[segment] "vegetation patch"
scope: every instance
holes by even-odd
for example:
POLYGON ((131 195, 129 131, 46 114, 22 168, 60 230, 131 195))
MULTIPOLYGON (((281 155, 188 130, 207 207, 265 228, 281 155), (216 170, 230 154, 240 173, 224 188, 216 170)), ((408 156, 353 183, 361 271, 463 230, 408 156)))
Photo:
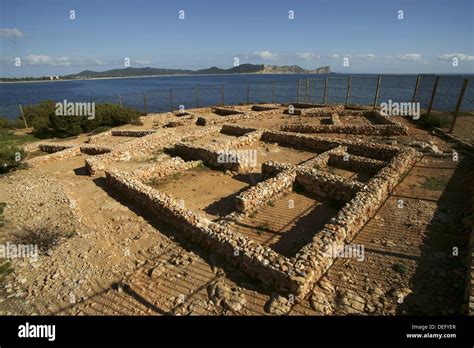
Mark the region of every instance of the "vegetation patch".
POLYGON ((0 284, 4 282, 5 278, 15 270, 9 261, 7 262, 2 263, 4 264, 0 264, 0 284))
POLYGON ((7 129, 2 129, 0 124, 0 149, 11 146, 19 146, 29 142, 31 142, 39 140, 39 139, 32 134, 20 134, 22 135, 16 134, 13 130, 7 129))
POLYGON ((16 239, 16 243, 21 244, 30 244, 37 245, 40 252, 45 253, 50 250, 54 247, 58 245, 61 240, 66 238, 70 238, 74 236, 76 232, 68 231, 64 231, 57 227, 54 228, 50 227, 26 227, 20 232, 15 235, 16 239))
POLYGON ((93 131, 100 132, 104 131, 106 127, 114 127, 126 124, 142 125, 139 119, 141 115, 138 111, 131 108, 123 107, 113 104, 95 104, 95 115, 93 119, 90 119, 86 116, 58 116, 55 112, 55 101, 43 101, 42 103, 24 107, 24 114, 28 124, 32 126, 37 137, 45 138, 54 137, 63 138, 77 135, 83 133, 88 133, 93 131))
POLYGON ((4 174, 14 170, 24 168, 24 164, 20 162, 25 159, 26 153, 21 149, 17 147, 13 146, 4 147, 0 148, 0 174, 4 174))
POLYGON ((429 115, 425 114, 421 115, 420 119, 418 121, 414 121, 423 128, 428 129, 432 129, 436 127, 439 128, 447 128, 450 124, 453 116, 450 115, 445 113, 432 113, 429 115))
POLYGON ((437 191, 441 191, 446 187, 447 183, 446 179, 445 178, 433 177, 426 177, 424 182, 420 186, 425 189, 437 191))
POLYGON ((6 207, 6 203, 4 202, 0 202, 0 227, 3 227, 5 224, 4 217, 3 212, 4 214, 4 208, 6 207))

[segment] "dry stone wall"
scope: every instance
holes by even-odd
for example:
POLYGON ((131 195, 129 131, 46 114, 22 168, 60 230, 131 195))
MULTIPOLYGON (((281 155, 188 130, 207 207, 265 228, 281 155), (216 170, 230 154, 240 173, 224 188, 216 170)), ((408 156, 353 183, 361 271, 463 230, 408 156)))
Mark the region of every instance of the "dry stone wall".
POLYGON ((382 161, 360 156, 343 154, 334 154, 329 156, 328 164, 334 167, 359 172, 364 172, 373 173, 378 171, 384 167, 387 163, 384 161, 382 161))
POLYGON ((107 147, 103 146, 89 145, 82 145, 81 147, 80 145, 80 150, 83 154, 84 153, 91 155, 99 155, 108 153, 112 151, 114 149, 107 147))
POLYGON ((243 112, 239 110, 230 108, 217 107, 213 109, 213 112, 218 115, 223 116, 234 115, 239 114, 243 114, 243 112))
POLYGON ((363 189, 356 193, 353 199, 343 207, 336 217, 331 220, 313 239, 311 243, 302 248, 296 256, 296 261, 294 265, 296 272, 302 272, 305 276, 298 289, 297 297, 305 296, 309 291, 312 285, 324 274, 334 261, 333 255, 334 251, 340 250, 345 244, 351 241, 362 227, 375 213, 385 200, 388 194, 394 187, 405 171, 409 170, 414 163, 420 158, 420 154, 415 150, 403 149, 391 160, 389 164, 376 174, 363 189))
POLYGON ((324 125, 291 124, 293 125, 284 125, 280 127, 281 131, 304 133, 341 133, 345 134, 368 135, 378 135, 382 136, 393 135, 400 135, 407 134, 407 127, 401 125, 342 125, 340 124, 324 125))
POLYGON ((306 112, 313 116, 329 116, 332 124, 328 125, 313 125, 303 124, 281 125, 281 131, 304 133, 338 133, 364 135, 398 135, 407 134, 407 128, 389 116, 379 111, 356 111, 340 109, 340 106, 333 108, 320 108, 318 112, 311 112, 311 109, 294 110, 300 112, 294 114, 304 116, 306 112), (343 124, 339 118, 346 115, 355 116, 365 116, 370 118, 373 124, 369 125, 357 125, 343 124))
POLYGON ((169 156, 163 155, 157 159, 158 163, 151 164, 126 172, 132 177, 139 178, 143 181, 144 180, 148 180, 152 178, 161 178, 169 176, 178 172, 185 171, 194 168, 198 167, 202 165, 202 161, 185 161, 179 157, 174 157, 170 159, 163 160, 169 156))
POLYGON ((293 171, 283 171, 275 176, 259 183, 235 197, 235 206, 237 211, 245 214, 249 214, 260 207, 265 205, 270 201, 275 199, 292 191, 293 185, 295 181, 296 173, 293 171))
POLYGON ((74 156, 78 154, 80 154, 80 147, 78 146, 72 146, 74 147, 69 147, 63 150, 58 151, 47 155, 36 157, 29 160, 25 161, 25 164, 30 167, 33 167, 43 163, 54 161, 56 160, 69 158, 74 156))
POLYGON ((85 167, 89 174, 93 175, 102 170, 105 170, 106 166, 111 163, 117 161, 129 161, 132 159, 140 158, 150 154, 154 151, 159 150, 174 144, 184 139, 189 138, 202 136, 209 133, 215 132, 220 130, 220 127, 208 127, 198 130, 185 133, 179 132, 174 129, 162 129, 158 132, 151 134, 123 143, 119 144, 109 153, 93 157, 86 159, 85 167))
POLYGON ((102 163, 117 160, 126 152, 133 157, 174 144, 177 154, 197 160, 192 162, 186 162, 177 157, 125 173, 114 170, 106 170, 106 181, 108 185, 184 233, 193 241, 219 254, 251 276, 256 278, 283 295, 293 295, 300 302, 335 260, 328 252, 339 249, 352 240, 367 221, 373 216, 403 175, 419 159, 419 153, 413 149, 355 142, 341 139, 321 138, 297 133, 268 131, 230 125, 225 125, 211 130, 239 136, 222 144, 209 146, 198 146, 181 141, 209 133, 212 127, 206 127, 201 133, 196 132, 183 135, 172 131, 151 134, 119 146, 107 154, 94 157, 102 163), (219 167, 217 156, 220 150, 235 150, 259 140, 312 149, 316 156, 300 165, 267 162, 262 165, 262 173, 265 180, 238 195, 235 200, 235 211, 231 214, 234 219, 259 209, 268 202, 290 192, 295 184, 299 184, 307 191, 344 202, 343 208, 320 231, 316 231, 313 240, 302 248, 294 257, 288 258, 234 231, 228 218, 216 223, 182 206, 170 196, 141 182, 153 177, 165 177, 179 171, 195 167, 203 161, 219 167), (371 171, 374 175, 366 185, 318 170, 315 166, 323 167, 328 165, 343 166, 348 169, 371 171), (344 157, 348 152, 349 160, 344 162, 344 157))
MULTIPOLYGON (((174 146, 174 150, 179 156, 190 159, 200 159, 212 167, 238 172, 244 172, 248 170, 251 164, 244 157, 239 157, 236 151, 241 148, 250 145, 259 140, 262 134, 262 131, 251 131, 249 132, 245 132, 243 136, 237 137, 220 144, 201 146, 185 143, 179 143, 174 146), (222 158, 226 155, 233 156, 234 160, 230 161, 222 158)), ((235 129, 230 126, 226 128, 229 131, 239 131, 239 129, 235 129)))
POLYGON ((147 210, 153 213, 159 218, 182 231, 193 241, 205 247, 222 256, 245 272, 280 292, 289 294, 297 292, 297 283, 289 271, 292 265, 290 260, 267 247, 263 246, 240 234, 236 233, 226 226, 212 222, 205 218, 183 207, 171 197, 148 186, 124 173, 113 171, 106 171, 106 178, 107 184, 147 210))
POLYGON ((116 136, 135 137, 141 137, 152 134, 157 132, 157 130, 112 130, 111 133, 112 136, 116 136))
POLYGON ((78 145, 70 144, 39 144, 39 150, 50 154, 53 153, 65 150, 66 149, 71 148, 78 145))

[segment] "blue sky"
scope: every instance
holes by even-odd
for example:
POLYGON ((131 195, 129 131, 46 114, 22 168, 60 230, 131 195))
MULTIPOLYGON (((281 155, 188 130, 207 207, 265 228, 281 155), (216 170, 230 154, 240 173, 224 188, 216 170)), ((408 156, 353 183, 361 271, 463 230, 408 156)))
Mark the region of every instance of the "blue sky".
POLYGON ((128 56, 132 67, 150 66, 164 68, 198 69, 212 66, 231 67, 236 56, 243 63, 273 64, 280 65, 296 64, 306 68, 315 68, 329 64, 334 72, 349 73, 474 73, 474 0, 227 0, 125 0, 0 0, 0 76, 24 76, 61 75, 89 69, 98 71, 124 67, 124 59, 128 56), (21 57, 21 67, 14 67, 15 57, 21 57), (185 19, 178 19, 180 9, 185 11, 185 19), (69 18, 69 10, 75 10, 75 20, 69 18), (287 18, 290 10, 294 11, 294 19, 287 18), (349 66, 343 66, 343 58, 348 58, 349 66), (458 58, 458 67, 453 66, 453 58, 458 58), (403 11, 403 19, 398 19, 399 10, 403 11))

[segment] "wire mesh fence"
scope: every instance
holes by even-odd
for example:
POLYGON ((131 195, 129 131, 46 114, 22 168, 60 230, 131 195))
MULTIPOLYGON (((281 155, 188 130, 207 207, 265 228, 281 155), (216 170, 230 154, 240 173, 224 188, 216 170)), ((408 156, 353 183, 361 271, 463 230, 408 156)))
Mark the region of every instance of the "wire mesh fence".
POLYGON ((270 82, 248 83, 247 103, 289 103, 293 102, 298 99, 298 95, 299 83, 295 84, 295 81, 279 81, 277 82, 274 81, 270 82))
MULTIPOLYGON (((376 75, 316 76, 305 79, 282 81, 267 81, 240 83, 193 85, 117 95, 73 95, 67 101, 107 103, 133 108, 145 114, 193 108, 254 103, 286 103, 299 102, 325 104, 361 105, 375 107, 384 102, 416 102, 424 112, 442 118, 443 129, 470 140, 474 140, 474 77, 425 75, 376 75)), ((0 118, 15 119, 21 116, 21 105, 0 105, 0 118)))

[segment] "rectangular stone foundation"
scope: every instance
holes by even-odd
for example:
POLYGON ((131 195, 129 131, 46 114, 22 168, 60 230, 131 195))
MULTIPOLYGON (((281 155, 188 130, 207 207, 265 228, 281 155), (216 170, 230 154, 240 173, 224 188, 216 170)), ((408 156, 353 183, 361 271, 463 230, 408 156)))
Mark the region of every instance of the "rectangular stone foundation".
POLYGON ((186 143, 179 143, 173 148, 176 152, 190 157, 197 161, 187 162, 177 157, 169 161, 151 165, 130 172, 106 171, 106 184, 184 233, 193 241, 221 255, 231 263, 251 276, 260 280, 267 286, 284 295, 293 295, 297 301, 302 300, 314 284, 328 269, 334 261, 328 254, 330 250, 338 250, 351 241, 366 222, 373 216, 403 175, 419 159, 419 153, 413 149, 374 144, 363 144, 339 139, 323 138, 283 132, 276 132, 232 125, 226 125, 216 131, 239 136, 223 144, 201 147, 186 143), (190 210, 180 206, 172 197, 142 183, 152 177, 165 177, 182 170, 195 167, 202 161, 216 165, 218 150, 236 150, 259 140, 281 143, 295 147, 311 148, 320 154, 298 165, 268 162, 262 164, 262 174, 265 180, 239 194, 235 199, 235 210, 216 223, 190 210), (306 191, 345 203, 341 210, 320 231, 314 231, 314 238, 291 259, 240 234, 232 228, 232 223, 242 216, 258 210, 267 203, 292 191, 298 184, 306 191), (314 167, 324 167, 332 164, 342 166, 350 170, 370 170, 374 175, 366 184, 324 172, 314 167))

